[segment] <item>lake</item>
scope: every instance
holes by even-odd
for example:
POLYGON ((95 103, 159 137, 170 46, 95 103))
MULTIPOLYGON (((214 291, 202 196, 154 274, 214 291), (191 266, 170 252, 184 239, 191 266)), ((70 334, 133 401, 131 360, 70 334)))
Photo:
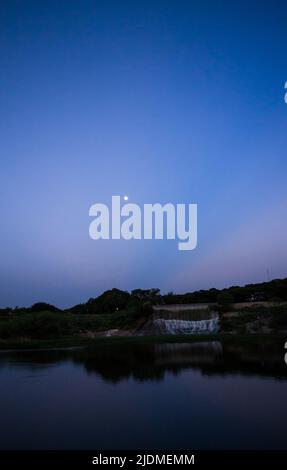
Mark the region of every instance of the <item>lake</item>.
POLYGON ((171 343, 131 342, 104 343, 90 349, 0 352, 0 381, 1 449, 195 449, 287 449, 286 431, 287 413, 287 366, 284 361, 284 341, 243 342, 231 339, 227 341, 204 341, 171 343))

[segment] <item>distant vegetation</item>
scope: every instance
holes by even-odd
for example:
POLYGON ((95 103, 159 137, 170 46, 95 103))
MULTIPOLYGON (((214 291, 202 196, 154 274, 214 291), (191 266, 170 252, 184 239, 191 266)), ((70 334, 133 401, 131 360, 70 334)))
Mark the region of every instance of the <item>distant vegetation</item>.
POLYGON ((260 301, 268 301, 277 304, 287 300, 287 278, 258 284, 250 284, 243 287, 235 286, 221 290, 217 289, 202 290, 184 294, 169 293, 161 296, 159 289, 154 288, 145 290, 141 289, 134 289, 131 293, 114 288, 105 292, 98 297, 89 299, 86 303, 76 305, 68 309, 62 310, 52 305, 42 302, 37 303, 27 308, 10 308, 0 309, 0 339, 9 340, 15 338, 55 338, 85 334, 87 332, 99 332, 110 329, 135 330, 141 326, 153 312, 153 305, 160 305, 164 311, 164 305, 202 303, 211 304, 209 309, 218 310, 222 315, 221 323, 223 331, 233 331, 236 325, 236 331, 245 332, 248 325, 250 329, 262 325, 266 328, 287 328, 287 321, 286 308, 276 307, 276 314, 266 320, 266 309, 238 309, 243 315, 230 317, 224 316, 224 312, 231 310, 234 303, 249 302, 255 304, 260 301))
POLYGON ((285 304, 275 303, 267 306, 255 304, 247 307, 239 308, 227 314, 221 314, 221 332, 239 334, 237 335, 253 334, 272 334, 278 332, 287 333, 287 305, 285 304))
POLYGON ((131 294, 127 292, 116 289, 112 289, 105 292, 97 298, 88 300, 86 304, 80 304, 66 310, 61 310, 49 304, 43 302, 35 304, 28 308, 18 308, 12 309, 8 308, 0 310, 0 339, 27 338, 38 339, 78 335, 89 331, 94 332, 112 329, 135 329, 145 321, 152 312, 152 306, 151 301, 155 295, 155 290, 147 291, 142 291, 142 295, 139 296, 138 290, 131 294))
POLYGON ((245 286, 232 286, 221 290, 213 288, 208 290, 201 290, 184 294, 174 294, 172 292, 162 296, 163 303, 167 304, 196 303, 217 303, 220 296, 228 294, 230 301, 237 303, 243 302, 268 301, 287 301, 287 278, 283 279, 277 279, 267 282, 253 284, 249 284, 245 286))

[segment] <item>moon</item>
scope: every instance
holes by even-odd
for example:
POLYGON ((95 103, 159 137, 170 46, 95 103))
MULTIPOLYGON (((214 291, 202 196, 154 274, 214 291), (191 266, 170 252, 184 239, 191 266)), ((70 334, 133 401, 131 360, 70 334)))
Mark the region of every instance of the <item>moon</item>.
POLYGON ((126 201, 128 201, 128 199, 129 199, 127 195, 126 195, 122 198, 126 201))

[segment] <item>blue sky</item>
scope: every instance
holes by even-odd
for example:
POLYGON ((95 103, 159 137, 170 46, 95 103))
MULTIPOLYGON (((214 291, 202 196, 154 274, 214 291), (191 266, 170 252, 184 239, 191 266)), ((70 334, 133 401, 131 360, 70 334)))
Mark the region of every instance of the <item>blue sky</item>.
POLYGON ((0 305, 29 305, 41 299, 64 307, 82 301, 112 287, 126 289, 154 287, 177 292, 267 280, 267 268, 271 278, 287 276, 286 219, 287 187, 286 182, 287 106, 284 101, 284 84, 287 79, 287 7, 285 1, 108 1, 24 1, 9 0, 1 2, 0 13, 1 190, 0 305), (190 252, 178 252, 176 241, 94 241, 89 238, 89 207, 96 202, 110 203, 111 195, 129 195, 129 200, 140 205, 155 202, 198 203, 198 248, 190 252))

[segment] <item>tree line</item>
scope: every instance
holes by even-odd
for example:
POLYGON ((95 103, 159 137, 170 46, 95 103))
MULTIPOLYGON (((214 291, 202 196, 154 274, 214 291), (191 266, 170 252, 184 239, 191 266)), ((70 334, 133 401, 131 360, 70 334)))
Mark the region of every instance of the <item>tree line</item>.
POLYGON ((166 294, 161 294, 159 288, 143 289, 136 289, 129 292, 114 288, 106 291, 97 297, 89 299, 87 302, 78 304, 70 308, 63 310, 44 302, 39 302, 29 307, 21 307, 0 309, 0 313, 18 312, 31 313, 47 311, 52 312, 59 312, 63 311, 78 314, 95 314, 112 313, 125 310, 131 310, 138 311, 139 315, 146 313, 151 309, 152 305, 187 304, 193 303, 224 304, 247 302, 270 301, 278 302, 283 301, 287 301, 287 278, 283 279, 277 279, 267 282, 252 284, 248 284, 244 286, 232 286, 228 288, 220 289, 213 288, 206 290, 201 290, 180 294, 170 292, 166 294))

